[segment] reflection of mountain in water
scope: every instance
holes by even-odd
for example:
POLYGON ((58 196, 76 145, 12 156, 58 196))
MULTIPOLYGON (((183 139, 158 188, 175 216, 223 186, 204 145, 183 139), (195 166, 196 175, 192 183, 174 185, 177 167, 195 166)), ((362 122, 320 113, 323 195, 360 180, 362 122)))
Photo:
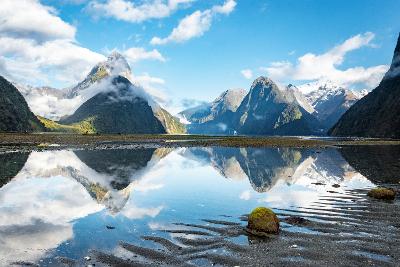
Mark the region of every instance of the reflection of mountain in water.
POLYGON ((171 151, 170 149, 150 149, 120 150, 111 150, 73 151, 49 151, 41 153, 33 152, 28 160, 28 155, 22 154, 11 154, 6 157, 3 155, 4 166, 13 166, 14 168, 9 168, 10 176, 15 176, 18 168, 21 170, 16 177, 36 177, 47 178, 59 176, 70 178, 78 182, 84 187, 91 197, 108 208, 111 212, 116 213, 120 211, 125 205, 134 186, 132 182, 138 180, 150 168, 171 151), (22 167, 25 161, 27 161, 23 169, 22 167), (16 171, 11 173, 13 169, 16 171))
POLYGON ((351 147, 344 147, 340 149, 340 152, 350 165, 364 176, 373 182, 383 182, 396 183, 400 181, 400 146, 353 146, 351 147))
POLYGON ((121 190, 129 185, 135 173, 144 168, 151 159, 155 150, 156 149, 139 149, 131 150, 125 149, 123 150, 104 150, 100 151, 92 150, 82 150, 74 152, 81 161, 97 172, 110 176, 111 179, 110 184, 114 189, 121 190))
POLYGON ((193 159, 212 165, 219 173, 225 177, 236 180, 246 178, 248 178, 254 190, 258 192, 265 192, 271 189, 275 185, 277 181, 283 179, 289 184, 292 184, 302 177, 306 176, 316 182, 335 183, 347 177, 356 175, 354 171, 343 158, 337 150, 333 149, 326 149, 318 152, 307 149, 280 148, 191 148, 183 152, 183 156, 193 159))
POLYGON ((0 155, 1 167, 10 172, 5 172, 1 169, 2 178, 11 176, 18 172, 16 176, 0 188, 0 266, 8 266, 17 259, 22 261, 37 262, 49 250, 56 248, 63 242, 73 237, 73 222, 94 213, 101 211, 106 207, 112 213, 120 212, 125 217, 139 219, 145 216, 156 216, 163 207, 147 208, 136 207, 132 202, 126 205, 133 189, 142 187, 149 184, 145 175, 161 158, 169 153, 170 149, 139 149, 130 151, 120 150, 75 152, 71 151, 56 151, 34 152, 30 154, 6 154, 0 155))
POLYGON ((166 149, 141 148, 133 150, 98 150, 74 151, 75 155, 84 163, 98 174, 107 178, 100 181, 95 181, 89 176, 82 175, 74 169, 70 170, 70 175, 84 186, 92 197, 100 203, 104 204, 108 209, 114 213, 119 212, 125 205, 129 198, 133 186, 132 182, 138 179, 145 173, 147 169, 154 165, 160 159, 168 154, 172 150, 166 149))
POLYGON ((5 184, 9 182, 13 177, 17 175, 18 172, 22 169, 26 162, 30 153, 31 152, 26 152, 24 153, 10 153, 0 154, 0 188, 5 184))

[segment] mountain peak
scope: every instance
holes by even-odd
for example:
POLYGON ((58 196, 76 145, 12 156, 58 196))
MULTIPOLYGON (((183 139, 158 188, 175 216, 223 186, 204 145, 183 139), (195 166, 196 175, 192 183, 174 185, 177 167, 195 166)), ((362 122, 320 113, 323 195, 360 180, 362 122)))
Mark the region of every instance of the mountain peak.
POLYGON ((115 50, 111 52, 108 56, 106 62, 111 63, 115 62, 122 61, 126 62, 127 65, 127 61, 123 55, 119 52, 115 50))
POLYGON ((400 55, 400 32, 399 34, 396 47, 394 52, 396 56, 400 55))
POLYGON ((108 59, 104 62, 99 63, 99 65, 105 68, 109 74, 110 75, 121 75, 126 76, 131 73, 131 69, 127 61, 123 55, 117 51, 113 51, 107 58, 108 59))
POLYGON ((397 44, 395 48, 393 57, 392 62, 390 68, 386 74, 384 78, 384 79, 388 78, 392 78, 396 77, 400 75, 400 32, 398 37, 397 44))
POLYGON ((275 85, 275 83, 269 78, 265 76, 261 76, 254 80, 254 81, 252 85, 252 88, 256 87, 258 85, 268 86, 275 85))

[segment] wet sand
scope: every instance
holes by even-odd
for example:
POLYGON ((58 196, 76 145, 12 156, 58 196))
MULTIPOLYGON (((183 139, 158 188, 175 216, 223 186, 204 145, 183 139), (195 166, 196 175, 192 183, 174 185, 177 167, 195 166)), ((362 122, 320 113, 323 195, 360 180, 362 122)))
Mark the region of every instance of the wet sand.
MULTIPOLYGON (((95 264, 95 266, 207 266, 215 265, 230 266, 399 266, 400 258, 399 244, 400 240, 400 201, 399 197, 393 201, 380 201, 372 199, 366 196, 368 189, 349 190, 344 193, 327 192, 308 208, 294 207, 287 209, 274 209, 281 221, 281 229, 280 234, 264 238, 259 238, 248 234, 245 230, 247 222, 247 214, 237 219, 224 214, 218 218, 204 219, 202 224, 188 224, 181 222, 171 225, 170 229, 160 229, 159 233, 169 233, 169 237, 153 236, 142 236, 143 240, 152 244, 148 247, 143 247, 121 241, 119 246, 123 253, 113 253, 101 251, 90 251, 90 261, 77 261, 63 258, 58 260, 69 266, 79 266, 83 264, 95 264), (246 237, 246 242, 236 242, 237 237, 246 237)), ((399 190, 400 186, 396 184, 385 184, 399 190)))

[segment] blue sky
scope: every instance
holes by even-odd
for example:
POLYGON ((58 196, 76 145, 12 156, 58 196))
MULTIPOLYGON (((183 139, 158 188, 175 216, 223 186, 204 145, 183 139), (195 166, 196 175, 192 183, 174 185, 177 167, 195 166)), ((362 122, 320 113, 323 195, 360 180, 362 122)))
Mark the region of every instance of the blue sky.
POLYGON ((0 12, 3 17, 7 15, 11 22, 0 27, 0 73, 20 82, 36 85, 46 85, 61 87, 73 85, 99 60, 114 49, 127 54, 134 74, 150 90, 164 100, 164 105, 177 112, 182 106, 182 100, 210 101, 226 89, 235 88, 249 89, 253 80, 260 75, 270 76, 282 85, 289 83, 299 84, 320 79, 332 79, 345 86, 358 89, 373 88, 385 72, 390 61, 400 28, 398 13, 400 9, 400 1, 396 0, 340 0, 332 1, 310 0, 147 0, 140 1, 116 0, 23 0, 17 1, 5 0, 0 12), (10 10, 23 9, 13 14, 6 13, 7 5, 10 10), (16 48, 23 42, 23 49, 32 53, 24 53, 16 48), (18 22, 18 16, 23 17, 24 27, 18 22), (30 10, 32 22, 24 16, 30 10), (47 25, 56 25, 54 30, 47 29, 47 25), (187 24, 182 23, 187 17, 187 24), (73 53, 74 59, 68 58, 73 53), (42 10, 48 13, 45 17, 42 10))

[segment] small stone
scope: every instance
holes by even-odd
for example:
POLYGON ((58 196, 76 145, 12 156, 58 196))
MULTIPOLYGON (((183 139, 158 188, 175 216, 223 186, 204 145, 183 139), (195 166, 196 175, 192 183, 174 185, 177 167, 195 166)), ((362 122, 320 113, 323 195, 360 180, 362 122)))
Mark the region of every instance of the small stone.
POLYGON ((275 213, 270 209, 263 207, 258 207, 253 210, 249 216, 248 219, 247 231, 252 234, 259 236, 268 236, 268 234, 279 234, 279 220, 275 213))
POLYGON ((376 187, 378 188, 371 189, 368 193, 367 195, 370 197, 377 199, 388 200, 394 200, 396 196, 396 191, 390 188, 376 187))
POLYGON ((332 187, 337 188, 341 187, 340 186, 339 184, 333 184, 332 187))
POLYGON ((306 225, 310 223, 310 221, 302 217, 296 216, 288 216, 290 217, 286 217, 284 220, 286 223, 294 225, 299 225, 301 226, 306 225))

